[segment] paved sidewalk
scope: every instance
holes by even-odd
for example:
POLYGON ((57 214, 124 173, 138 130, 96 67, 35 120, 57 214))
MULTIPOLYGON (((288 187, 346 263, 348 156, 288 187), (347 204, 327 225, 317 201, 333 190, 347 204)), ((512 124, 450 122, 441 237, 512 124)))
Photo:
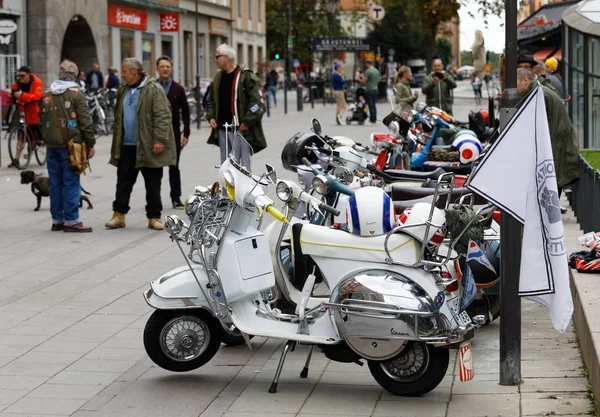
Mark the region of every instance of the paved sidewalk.
MULTIPOLYGON (((150 280, 184 262, 177 249, 165 233, 146 229, 143 179, 135 186, 126 230, 105 230, 103 224, 110 218, 117 171, 107 164, 110 142, 106 137, 99 139, 91 173, 82 178, 82 185, 91 192, 94 210, 80 210, 82 221, 94 227, 94 233, 81 235, 50 232, 49 200, 44 198, 40 212, 32 212, 36 202, 28 187, 19 184, 20 172, 6 168, 6 140, 2 134, 3 163, 0 172, 0 278, 0 417, 47 416, 105 417, 112 416, 291 417, 344 416, 453 417, 573 415, 585 414, 590 406, 576 337, 572 330, 563 335, 554 331, 542 306, 523 300, 523 385, 512 387, 498 386, 498 321, 480 330, 473 342, 476 380, 460 384, 454 359, 445 380, 435 391, 421 398, 393 397, 379 387, 364 366, 332 363, 315 351, 308 380, 299 378, 307 349, 302 345, 289 355, 277 395, 267 393, 281 350, 281 341, 253 338, 251 351, 244 347, 224 347, 206 367, 186 374, 170 373, 154 366, 143 350, 142 332, 150 312, 141 295, 150 280)), ((322 106, 304 112, 264 118, 269 147, 254 157, 257 172, 267 162, 273 164, 281 177, 294 178, 280 167, 280 149, 292 134, 310 128, 310 117, 318 116, 329 135, 344 134, 366 143, 371 132, 384 126, 334 126, 334 105, 322 106)), ((210 184, 218 173, 213 167, 218 159, 218 149, 205 144, 209 129, 203 127, 199 133, 194 130, 189 147, 182 155, 183 187, 185 195, 197 184, 210 184)), ((164 177, 162 194, 166 214, 174 211, 168 207, 168 180, 164 177)), ((457 110, 467 114, 468 107, 457 110)))

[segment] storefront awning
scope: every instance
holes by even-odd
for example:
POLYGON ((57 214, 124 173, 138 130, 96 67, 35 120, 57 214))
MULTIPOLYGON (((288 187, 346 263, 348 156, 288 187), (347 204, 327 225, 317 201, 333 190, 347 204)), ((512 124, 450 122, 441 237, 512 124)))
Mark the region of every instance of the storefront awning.
POLYGON ((562 58, 562 53, 561 49, 553 48, 544 48, 537 51, 533 54, 534 59, 539 60, 537 59, 545 61, 547 58, 553 57, 559 60, 562 58))
POLYGON ((187 10, 174 5, 179 3, 178 1, 156 0, 118 0, 121 2, 160 10, 182 14, 186 14, 187 10))

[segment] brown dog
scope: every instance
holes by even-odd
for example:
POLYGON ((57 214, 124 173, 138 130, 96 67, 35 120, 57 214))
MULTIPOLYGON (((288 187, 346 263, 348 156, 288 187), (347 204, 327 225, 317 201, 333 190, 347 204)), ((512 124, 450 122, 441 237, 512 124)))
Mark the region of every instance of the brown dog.
MULTIPOLYGON (((31 184, 31 190, 37 199, 37 205, 34 211, 39 211, 41 203, 42 197, 49 197, 50 193, 50 185, 49 178, 36 173, 30 170, 21 172, 21 184, 31 184)), ((88 209, 93 209, 93 205, 87 196, 83 195, 82 194, 79 202, 79 207, 82 207, 84 201, 86 201, 88 205, 88 209)), ((91 194, 81 187, 82 192, 90 196, 91 194)))

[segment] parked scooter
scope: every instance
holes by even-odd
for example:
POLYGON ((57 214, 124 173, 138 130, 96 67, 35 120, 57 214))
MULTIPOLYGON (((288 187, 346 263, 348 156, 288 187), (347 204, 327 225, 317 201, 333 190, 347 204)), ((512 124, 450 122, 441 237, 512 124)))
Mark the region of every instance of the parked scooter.
MULTIPOLYGON (((286 236, 286 226, 300 200, 335 215, 337 211, 302 192, 301 187, 288 181, 278 181, 271 166, 260 178, 241 162, 251 154, 251 148, 241 135, 236 135, 230 156, 219 168, 219 182, 209 189, 198 187, 195 194, 197 198, 190 226, 176 216, 166 216, 165 228, 184 256, 187 265, 168 272, 152 282, 144 294, 147 303, 156 309, 149 319, 144 332, 144 345, 149 356, 157 365, 172 371, 188 371, 206 364, 218 352, 221 330, 239 329, 244 334, 284 339, 286 343, 270 391, 276 393, 278 380, 287 354, 298 342, 319 346, 328 358, 335 361, 362 363, 366 359, 371 373, 380 385, 394 394, 412 396, 425 394, 435 388, 445 376, 449 361, 448 347, 470 348, 470 340, 483 318, 472 320, 461 308, 461 291, 445 291, 455 280, 441 278, 439 268, 449 261, 449 256, 440 258, 406 230, 421 231, 425 243, 441 225, 443 212, 432 210, 423 217, 415 215, 413 224, 393 228, 384 234, 354 233, 309 224, 299 225, 292 233, 297 249, 294 254, 295 263, 309 257, 315 264, 311 271, 293 270, 293 286, 301 289, 294 313, 283 313, 274 308, 276 283, 273 262, 278 266, 278 257, 272 259, 268 239, 258 230, 266 212, 279 221, 280 236, 286 236), (317 273, 322 274, 332 292, 326 300, 315 300, 312 295, 317 273), (276 209, 273 202, 265 193, 269 183, 277 183, 277 196, 286 203, 285 214, 276 209), (189 252, 185 254, 182 244, 189 245, 189 252), (222 196, 221 187, 227 192, 227 198, 222 196)), ((361 205, 360 217, 363 222, 374 216, 381 218, 381 206, 372 212, 361 205)), ((308 371, 312 347, 305 366, 308 371)))

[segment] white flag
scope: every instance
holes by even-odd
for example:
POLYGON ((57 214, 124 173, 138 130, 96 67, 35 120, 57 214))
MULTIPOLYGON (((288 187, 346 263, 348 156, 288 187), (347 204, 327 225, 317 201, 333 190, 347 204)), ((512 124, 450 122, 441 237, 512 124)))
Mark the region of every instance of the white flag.
POLYGON ((561 332, 566 331, 573 313, 573 306, 569 282, 569 275, 563 226, 560 208, 557 184, 544 98, 542 87, 538 85, 525 99, 521 106, 468 180, 467 187, 512 215, 524 225, 520 274, 519 295, 527 297, 542 304, 548 308, 555 329, 561 332))

